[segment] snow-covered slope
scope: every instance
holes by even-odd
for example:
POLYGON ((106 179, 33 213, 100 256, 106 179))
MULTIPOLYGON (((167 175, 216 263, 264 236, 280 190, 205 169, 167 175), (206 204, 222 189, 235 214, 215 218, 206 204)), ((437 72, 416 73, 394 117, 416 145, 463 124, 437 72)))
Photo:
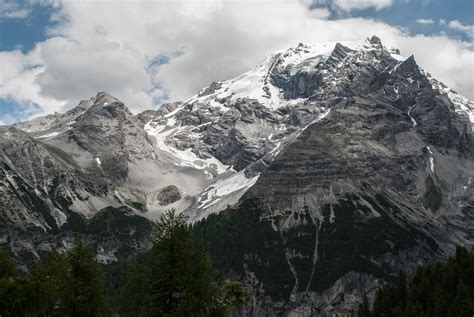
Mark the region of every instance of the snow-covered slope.
POLYGON ((457 112, 467 114, 471 123, 472 129, 474 132, 474 102, 463 96, 459 94, 441 82, 430 76, 430 74, 426 74, 433 88, 443 94, 446 94, 451 101, 455 106, 457 112))
MULTIPOLYGON (((301 131, 327 111, 332 100, 312 100, 311 96, 325 95, 330 91, 336 92, 347 80, 344 68, 353 63, 372 63, 374 58, 370 52, 386 51, 394 66, 401 59, 396 50, 383 48, 377 40, 341 44, 331 43, 308 45, 300 44, 272 55, 256 68, 236 78, 220 82, 215 82, 181 104, 174 106, 172 110, 164 112, 159 111, 154 115, 148 112, 144 130, 155 140, 155 146, 162 156, 166 156, 175 161, 175 165, 186 166, 201 170, 209 180, 221 181, 228 176, 244 170, 247 179, 253 179, 273 158, 286 144, 299 135, 301 131), (315 79, 310 83, 303 77, 309 77, 315 79), (346 57, 345 50, 349 50, 346 57)), ((237 197, 229 192, 228 200, 220 195, 208 197, 208 189, 215 185, 210 181, 197 198, 196 203, 190 204, 187 212, 193 220, 204 206, 215 206, 220 199, 218 206, 236 202, 245 191, 240 189, 237 197), (210 199, 214 201, 207 204, 201 203, 210 199)))
POLYGON ((395 49, 384 47, 377 37, 359 42, 306 45, 302 44, 275 53, 254 69, 233 79, 213 83, 185 101, 166 104, 134 116, 121 101, 103 92, 63 114, 55 114, 0 129, 0 239, 9 243, 17 254, 48 247, 50 243, 63 242, 79 231, 100 245, 101 261, 119 259, 144 246, 152 224, 166 209, 174 208, 185 215, 190 223, 206 227, 206 220, 219 224, 211 228, 228 228, 222 222, 230 221, 231 236, 224 232, 218 249, 230 251, 231 266, 259 291, 268 292, 255 300, 257 313, 264 297, 270 295, 275 314, 286 312, 287 308, 310 305, 309 312, 337 307, 340 312, 354 304, 365 287, 375 287, 375 281, 400 269, 408 269, 420 259, 427 261, 447 255, 454 244, 472 245, 474 179, 473 104, 421 70, 413 57, 404 57, 395 49), (275 281, 263 273, 278 260, 275 281), (354 297, 340 299, 342 284, 354 297), (322 297, 313 291, 329 291, 322 297), (326 263, 336 263, 334 271, 326 263), (361 248, 355 254, 351 245, 361 248))
MULTIPOLYGON (((55 114, 14 125, 40 142, 60 148, 70 154, 81 169, 98 173, 100 177, 112 177, 114 185, 103 198, 91 198, 88 202, 73 199, 72 209, 81 212, 86 209, 99 209, 112 203, 139 202, 148 217, 155 219, 164 209, 173 207, 185 212, 192 221, 233 204, 252 186, 258 176, 288 144, 292 143, 306 128, 320 119, 342 98, 358 91, 373 68, 382 65, 387 73, 397 72, 406 59, 395 49, 384 47, 376 37, 364 41, 339 43, 301 44, 273 54, 254 69, 233 79, 213 83, 184 102, 164 105, 158 111, 147 111, 134 118, 119 100, 105 93, 99 93, 96 97, 83 101, 75 108, 63 114, 55 114), (157 204, 157 199, 162 189, 175 185, 182 198, 168 205, 157 204), (112 142, 99 141, 107 134, 112 142), (246 185, 226 186, 233 183, 246 185), (220 185, 227 189, 219 190, 220 185)), ((474 104, 429 76, 433 88, 448 96, 459 113, 466 113, 473 124, 474 104)), ((395 99, 414 82, 410 76, 403 85, 398 84, 388 93, 395 99)), ((414 126, 417 125, 417 109, 412 107, 406 112, 414 126)))

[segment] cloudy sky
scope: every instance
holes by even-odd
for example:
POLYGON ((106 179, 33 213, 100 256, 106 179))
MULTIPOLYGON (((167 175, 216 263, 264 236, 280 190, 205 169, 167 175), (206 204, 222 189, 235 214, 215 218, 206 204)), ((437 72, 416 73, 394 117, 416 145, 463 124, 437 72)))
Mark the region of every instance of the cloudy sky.
POLYGON ((300 43, 358 40, 374 35, 380 36, 384 45, 398 47, 405 56, 414 54, 418 63, 434 76, 469 98, 474 99, 474 1, 470 0, 185 0, 0 0, 0 124, 7 124, 45 114, 64 111, 75 106, 79 100, 89 98, 99 91, 106 91, 121 99, 135 112, 157 107, 164 102, 186 99, 211 82, 232 78, 256 66, 272 52, 300 43))

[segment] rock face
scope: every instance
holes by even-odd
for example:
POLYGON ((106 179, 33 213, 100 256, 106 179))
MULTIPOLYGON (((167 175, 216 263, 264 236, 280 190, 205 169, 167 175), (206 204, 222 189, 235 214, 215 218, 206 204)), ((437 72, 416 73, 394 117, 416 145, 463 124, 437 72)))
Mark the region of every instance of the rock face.
POLYGON ((0 227, 2 239, 8 243, 16 255, 26 261, 54 244, 66 245, 78 233, 89 235, 91 240, 96 242, 102 261, 117 259, 113 253, 128 257, 131 249, 142 249, 147 246, 146 235, 151 229, 151 224, 141 213, 146 210, 145 203, 125 184, 129 177, 129 161, 137 158, 147 158, 150 154, 147 148, 152 148, 144 131, 139 126, 136 119, 121 102, 104 93, 99 93, 95 98, 80 103, 78 107, 45 123, 41 118, 11 127, 0 128, 0 152, 1 162, 0 205, 2 221, 0 227), (127 219, 121 228, 106 223, 111 215, 116 219, 127 219), (117 233, 123 230, 130 230, 131 234, 123 235, 117 233), (26 129, 27 133, 18 128, 26 129))
POLYGON ((177 187, 173 185, 171 185, 162 189, 158 194, 158 195, 157 199, 161 207, 162 206, 166 206, 175 202, 181 199, 181 195, 177 187))
MULTIPOLYGON (((355 50, 338 44, 329 57, 304 75, 295 71, 279 72, 276 83, 293 97, 307 97, 315 107, 326 110, 298 133, 261 172, 258 179, 235 206, 198 224, 195 231, 211 244, 210 249, 220 266, 244 278, 251 287, 255 301, 249 311, 256 315, 288 313, 298 315, 351 313, 366 292, 370 297, 381 281, 391 279, 401 270, 412 272, 416 265, 446 258, 456 244, 473 246, 474 208, 471 181, 473 174, 473 145, 472 122, 456 102, 452 92, 445 93, 436 88, 437 83, 417 66, 413 57, 400 61, 378 46, 369 45, 368 50, 355 50)), ((472 103, 464 99, 464 109, 472 109, 472 103)))
POLYGON ((417 264, 445 259, 456 245, 472 246, 474 242, 474 142, 473 138, 474 104, 431 77, 417 65, 414 57, 403 58, 397 50, 384 47, 377 37, 362 42, 299 45, 274 54, 253 70, 231 80, 213 83, 186 101, 166 104, 157 110, 149 110, 135 116, 120 101, 103 92, 66 113, 51 115, 0 129, 0 236, 24 262, 53 245, 66 245, 76 232, 82 233, 97 246, 99 260, 105 263, 122 259, 148 247, 147 236, 155 219, 166 209, 175 208, 186 216, 197 234, 206 241, 217 266, 245 281, 253 298, 248 308, 249 315, 312 315, 351 314, 364 294, 372 295, 376 288, 401 270, 411 272, 417 264))

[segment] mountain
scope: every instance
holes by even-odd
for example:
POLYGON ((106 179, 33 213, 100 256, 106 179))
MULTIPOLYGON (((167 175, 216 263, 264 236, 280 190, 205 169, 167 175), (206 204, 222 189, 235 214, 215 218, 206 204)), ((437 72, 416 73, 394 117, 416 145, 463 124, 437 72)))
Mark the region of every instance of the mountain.
POLYGON ((377 37, 360 42, 299 45, 273 54, 256 68, 234 79, 212 83, 187 100, 164 105, 134 116, 121 101, 103 92, 68 112, 0 128, 0 218, 0 236, 24 262, 53 245, 67 247, 75 233, 82 233, 97 246, 99 260, 105 263, 125 259, 149 246, 147 240, 154 220, 166 209, 175 208, 186 216, 196 234, 206 242, 217 266, 246 282, 252 300, 247 311, 249 315, 351 313, 365 293, 371 298, 376 288, 401 270, 411 273, 416 265, 446 259, 457 245, 474 246, 474 159, 474 103, 450 89, 420 68, 413 57, 403 58, 396 49, 384 47, 377 37))

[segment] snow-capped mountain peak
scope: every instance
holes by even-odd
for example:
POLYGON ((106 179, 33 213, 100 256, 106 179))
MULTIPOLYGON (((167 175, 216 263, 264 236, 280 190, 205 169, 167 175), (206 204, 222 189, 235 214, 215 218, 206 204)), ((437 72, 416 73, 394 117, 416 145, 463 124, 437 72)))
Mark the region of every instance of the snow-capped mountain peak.
MULTIPOLYGON (((386 50, 395 59, 402 61, 405 59, 396 49, 383 47, 380 41, 376 36, 363 41, 343 42, 332 42, 313 44, 307 44, 299 43, 298 45, 276 52, 266 59, 258 66, 251 70, 233 79, 213 83, 209 86, 203 89, 197 94, 185 101, 185 104, 204 103, 211 103, 217 107, 222 107, 222 101, 229 100, 233 101, 244 98, 255 100, 270 109, 277 109, 299 102, 298 98, 291 98, 284 94, 284 89, 275 83, 272 77, 276 75, 285 73, 291 76, 301 73, 316 72, 318 65, 325 63, 328 58, 332 56, 336 59, 342 57, 337 54, 342 50, 349 49, 355 52, 368 52, 376 50, 386 50)), ((338 60, 340 68, 343 63, 342 59, 338 60)), ((322 72, 323 78, 326 73, 322 72)))
MULTIPOLYGON (((263 170, 310 126, 333 114, 332 109, 336 109, 352 99, 369 98, 377 91, 377 102, 395 104, 406 117, 411 128, 422 128, 423 120, 419 107, 406 105, 413 89, 420 89, 429 85, 441 94, 446 93, 457 109, 472 115, 472 102, 458 95, 433 79, 427 78, 412 57, 404 58, 396 49, 384 47, 376 36, 363 41, 335 43, 299 44, 271 55, 255 68, 233 79, 213 83, 186 101, 163 105, 158 111, 149 111, 134 117, 118 99, 102 91, 68 112, 36 119, 17 125, 39 141, 69 149, 82 168, 96 168, 101 174, 112 176, 119 182, 131 180, 134 185, 143 183, 143 168, 152 171, 169 170, 170 176, 150 177, 154 184, 140 194, 152 216, 159 215, 162 210, 171 206, 199 214, 189 216, 193 219, 199 219, 210 210, 217 211, 227 204, 234 204, 255 181, 263 170), (156 198, 159 191, 173 184, 182 195, 182 199, 169 206, 157 205, 156 198), (248 184, 225 194, 215 189, 217 183, 233 182, 234 177, 241 184, 248 184), (108 153, 119 149, 120 165, 116 165, 108 153), (99 140, 104 133, 113 139, 105 144, 99 140), (183 179, 171 183, 172 175, 183 175, 183 179)), ((127 197, 128 188, 118 192, 127 197)))
POLYGON ((63 114, 56 114, 0 129, 0 238, 7 237, 10 246, 20 250, 47 247, 51 240, 63 241, 68 233, 80 232, 99 243, 112 260, 125 255, 143 246, 154 221, 167 209, 175 208, 205 233, 208 229, 219 236, 209 240, 232 257, 227 264, 255 286, 265 303, 275 302, 269 313, 284 314, 282 303, 291 302, 291 307, 309 305, 312 312, 335 307, 349 316, 356 298, 362 298, 361 289, 376 289, 379 278, 413 268, 416 263, 443 257, 457 245, 474 245, 473 227, 474 161, 473 104, 424 72, 412 56, 405 58, 395 49, 384 47, 377 37, 360 42, 299 45, 275 53, 254 69, 233 79, 213 83, 184 102, 170 103, 134 116, 121 101, 103 92, 63 114), (269 264, 276 270, 270 279, 267 275, 269 264), (340 296, 347 287, 354 296, 340 296))

